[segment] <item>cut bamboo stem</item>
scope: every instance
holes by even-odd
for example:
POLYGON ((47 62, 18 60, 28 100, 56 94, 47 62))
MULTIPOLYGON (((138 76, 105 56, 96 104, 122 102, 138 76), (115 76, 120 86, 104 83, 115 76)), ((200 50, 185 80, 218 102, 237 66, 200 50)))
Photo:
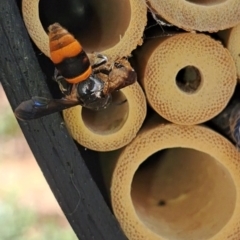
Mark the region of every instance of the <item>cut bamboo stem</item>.
POLYGON ((224 109, 229 101, 234 91, 237 82, 236 69, 234 62, 228 50, 223 47, 220 42, 214 40, 203 34, 183 33, 171 37, 154 39, 145 42, 143 46, 134 54, 135 60, 135 69, 138 74, 138 78, 144 88, 148 102, 153 109, 159 114, 166 119, 177 124, 188 125, 196 124, 204 122, 214 117, 224 109))
POLYGON ((144 94, 138 83, 137 82, 132 85, 122 89, 120 91, 113 93, 113 103, 107 109, 100 111, 93 111, 79 106, 69 109, 63 111, 65 123, 72 136, 78 143, 87 148, 98 151, 110 151, 115 150, 124 146, 131 142, 133 138, 135 138, 137 133, 142 125, 146 115, 146 102, 144 94))
POLYGON ((116 152, 102 153, 103 170, 110 176, 112 171, 111 183, 109 180, 111 198, 113 210, 121 226, 129 240, 147 239, 152 240, 201 240, 237 239, 239 235, 240 217, 240 154, 229 141, 217 133, 203 126, 185 126, 158 122, 145 125, 136 138, 126 147, 116 152), (108 163, 112 166, 103 166, 108 163))
MULTIPOLYGON (((99 4, 99 1, 94 1, 94 0, 90 2, 91 4, 91 11, 84 13, 86 18, 89 18, 89 22, 91 22, 92 18, 98 18, 93 25, 93 29, 89 29, 89 25, 83 22, 79 22, 79 25, 83 24, 83 34, 80 33, 80 41, 82 44, 84 49, 89 53, 94 51, 101 52, 110 58, 115 59, 119 57, 130 55, 131 51, 137 47, 137 45, 142 43, 143 32, 147 21, 147 8, 145 0, 132 0, 116 1, 109 0, 99 4)), ((47 34, 44 30, 39 17, 39 0, 22 0, 22 10, 24 21, 30 36, 37 46, 45 55, 49 57, 49 53, 48 38, 47 34)), ((49 25, 54 23, 53 21, 49 25)))
POLYGON ((238 25, 230 29, 224 30, 225 31, 220 31, 218 34, 221 39, 226 47, 229 51, 233 58, 237 69, 237 73, 238 81, 240 81, 240 46, 239 42, 240 36, 240 24, 238 24, 238 25))
POLYGON ((240 23, 240 4, 239 0, 179 0, 148 0, 150 8, 163 19, 176 26, 184 29, 188 31, 202 31, 215 32, 232 27, 240 23))

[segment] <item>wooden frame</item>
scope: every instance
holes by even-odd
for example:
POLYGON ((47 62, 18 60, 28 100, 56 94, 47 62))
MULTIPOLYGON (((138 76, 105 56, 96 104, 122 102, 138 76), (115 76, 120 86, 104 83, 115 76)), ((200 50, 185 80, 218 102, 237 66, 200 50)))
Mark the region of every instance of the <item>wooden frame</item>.
MULTIPOLYGON (((73 229, 79 239, 84 240, 94 239, 101 240, 121 240, 126 239, 117 221, 111 212, 87 167, 76 144, 66 130, 61 114, 57 113, 46 117, 28 122, 18 122, 32 151, 50 187, 73 229)), ((13 110, 22 101, 31 98, 31 96, 38 95, 47 97, 51 95, 36 57, 20 14, 16 1, 12 0, 0 0, 0 80, 13 110)), ((94 162, 94 167, 97 171, 95 162, 98 154, 87 151, 86 155, 83 149, 79 148, 89 162, 94 162)))

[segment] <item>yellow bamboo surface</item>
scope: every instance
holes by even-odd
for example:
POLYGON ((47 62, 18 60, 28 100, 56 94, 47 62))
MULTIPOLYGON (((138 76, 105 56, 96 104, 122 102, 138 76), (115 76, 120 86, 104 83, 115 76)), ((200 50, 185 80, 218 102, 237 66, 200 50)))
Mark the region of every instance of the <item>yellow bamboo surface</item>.
POLYGON ((146 239, 153 240, 171 240, 175 239, 182 240, 203 239, 207 240, 232 239, 238 239, 240 226, 240 162, 240 154, 230 142, 217 133, 203 126, 185 126, 158 121, 145 125, 136 138, 126 147, 115 152, 102 153, 103 171, 108 178, 108 185, 110 185, 110 195, 114 212, 128 238, 132 240, 146 239))
POLYGON ((198 124, 207 121, 217 115, 225 108, 235 89, 237 81, 236 68, 233 60, 228 50, 223 47, 221 43, 203 34, 187 33, 183 33, 165 38, 158 38, 144 42, 144 44, 135 54, 136 61, 135 65, 139 80, 144 88, 148 102, 155 111, 163 117, 172 122, 185 125, 198 124))
POLYGON ((240 4, 239 0, 188 0, 190 1, 182 0, 148 0, 150 6, 156 13, 169 22, 174 25, 184 29, 188 31, 195 31, 193 30, 204 32, 202 31, 215 32, 232 27, 240 23, 240 4))
POLYGON ((136 83, 128 87, 124 88, 119 92, 115 93, 112 105, 105 110, 101 111, 92 111, 82 108, 80 105, 63 111, 63 114, 66 125, 72 136, 78 143, 87 148, 98 151, 112 151, 127 145, 136 135, 142 125, 146 115, 146 102, 144 94, 138 83, 136 83), (121 104, 124 100, 125 102, 121 104))
MULTIPOLYGON (((147 8, 145 0, 126 0, 122 1, 114 0, 116 1, 108 0, 109 3, 104 2, 105 7, 109 5, 114 6, 115 11, 108 8, 102 9, 99 5, 99 1, 93 1, 95 10, 101 18, 100 21, 102 31, 99 38, 94 37, 95 42, 91 46, 91 50, 87 45, 82 46, 89 52, 95 51, 101 49, 101 52, 109 57, 109 59, 115 59, 120 56, 126 56, 130 55, 131 51, 136 48, 138 44, 142 44, 142 37, 145 26, 147 22, 147 8), (120 22, 126 27, 119 32, 120 27, 119 22, 120 22), (128 19, 128 23, 123 22, 124 19, 128 19), (107 41, 107 47, 104 41, 107 41), (109 43, 109 39, 113 41, 109 43), (113 26, 110 29, 109 25, 113 26)), ((49 57, 49 42, 47 34, 44 30, 39 18, 39 4, 40 0, 22 0, 22 11, 25 24, 32 39, 37 46, 45 55, 49 57)), ((89 37, 91 41, 93 40, 90 33, 89 37)))
POLYGON ((220 31, 218 34, 226 47, 229 51, 233 58, 237 69, 237 72, 238 82, 240 78, 240 46, 239 42, 240 38, 240 24, 238 24, 238 25, 230 29, 224 30, 225 31, 220 31))
MULTIPOLYGON (((113 103, 105 110, 94 112, 79 105, 63 111, 64 121, 72 137, 81 145, 88 149, 99 151, 105 177, 114 213, 129 240, 239 240, 240 232, 240 155, 235 146, 220 134, 200 124, 210 120, 223 111, 234 93, 240 73, 239 53, 240 25, 240 0, 234 0, 147 0, 106 0, 103 5, 96 0, 91 0, 96 12, 100 18, 101 34, 97 37, 89 31, 89 36, 82 42, 92 64, 96 52, 100 52, 108 57, 111 63, 124 56, 133 64, 138 76, 138 82, 113 93, 113 103), (167 37, 158 37, 151 39, 144 38, 144 28, 147 22, 147 5, 156 17, 160 17, 172 24, 189 32, 167 37), (155 112, 155 117, 144 122, 147 114, 147 103, 155 112), (204 33, 195 32, 217 32, 223 43, 204 33), (102 7, 109 5, 109 9, 102 7)), ((40 50, 49 58, 49 39, 39 19, 39 0, 22 0, 23 17, 30 36, 40 50)), ((238 110, 236 116, 230 124, 237 135, 238 110)))

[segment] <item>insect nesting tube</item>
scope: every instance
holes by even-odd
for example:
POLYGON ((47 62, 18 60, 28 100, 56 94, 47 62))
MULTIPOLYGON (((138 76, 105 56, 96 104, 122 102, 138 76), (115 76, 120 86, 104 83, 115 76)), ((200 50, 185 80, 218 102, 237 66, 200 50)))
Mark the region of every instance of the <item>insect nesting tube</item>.
POLYGON ((146 14, 147 10, 146 4, 144 0, 130 0, 116 1, 108 0, 100 3, 96 0, 83 1, 63 0, 60 1, 54 0, 49 1, 45 0, 22 0, 22 8, 23 16, 26 26, 31 37, 40 50, 46 55, 49 56, 48 40, 47 32, 47 27, 55 22, 59 22, 63 26, 69 30, 81 43, 86 52, 102 52, 110 57, 114 59, 120 56, 128 56, 131 52, 140 43, 147 20, 146 14))
POLYGON ((196 30, 202 32, 206 31, 211 32, 215 32, 232 27, 236 25, 240 22, 239 17, 240 8, 240 4, 239 0, 174 0, 149 0, 149 5, 153 12, 154 12, 167 21, 172 24, 188 31, 196 30))
POLYGON ((80 105, 74 108, 65 110, 63 114, 66 125, 75 140, 85 147, 93 150, 102 151, 110 151, 121 147, 127 144, 135 137, 143 122, 146 114, 146 103, 143 92, 136 80, 137 77, 135 72, 126 58, 121 58, 113 62, 109 61, 105 61, 105 57, 99 59, 104 60, 104 64, 99 64, 98 59, 91 67, 88 57, 77 40, 57 23, 50 26, 49 31, 51 58, 55 65, 68 82, 78 83, 72 87, 72 93, 69 98, 74 98, 74 89, 78 89, 77 94, 81 100, 84 108, 80 105), (112 96, 112 103, 106 105, 109 101, 104 101, 112 96), (79 64, 76 69, 76 60, 79 64), (69 63, 68 68, 64 67, 69 63), (75 72, 78 75, 71 75, 75 72), (68 78, 70 74, 73 78, 68 78), (90 108, 95 110, 85 109, 90 108), (72 71, 70 73, 69 67, 72 71))
POLYGON ((192 239, 197 240, 235 239, 239 236, 240 214, 240 203, 239 199, 240 187, 240 167, 239 162, 240 156, 233 145, 219 134, 203 126, 186 126, 163 122, 156 119, 154 121, 145 125, 138 135, 128 146, 118 151, 105 154, 104 159, 108 159, 109 166, 103 164, 103 170, 106 176, 112 171, 112 176, 109 182, 113 210, 128 238, 132 240, 146 239, 153 240, 188 240, 192 239))
POLYGON ((235 62, 237 69, 238 82, 239 80, 240 82, 240 48, 239 44, 240 34, 240 24, 236 25, 238 26, 233 27, 233 28, 218 32, 218 36, 220 37, 224 44, 230 52, 235 62))
POLYGON ((106 109, 99 111, 95 111, 85 108, 82 109, 82 118, 85 125, 89 130, 94 132, 98 134, 102 134, 105 135, 113 133, 121 129, 125 123, 128 116, 129 109, 129 105, 127 100, 124 95, 121 91, 117 91, 112 94, 112 103, 106 109))
POLYGON ((73 138, 82 145, 90 149, 98 151, 111 151, 122 147, 129 143, 135 137, 141 126, 146 116, 146 103, 144 93, 137 82, 134 84, 113 93, 112 96, 112 103, 106 109, 99 111, 90 110, 79 106, 63 111, 63 115, 67 126, 73 138))
POLYGON ((136 70, 139 75, 139 79, 145 91, 147 99, 152 108, 159 114, 166 119, 174 123, 186 125, 196 124, 204 122, 215 116, 224 109, 233 94, 237 81, 235 64, 229 52, 218 42, 203 34, 186 33, 182 33, 171 37, 161 38, 146 41, 136 52, 135 55, 136 70))
MULTIPOLYGON (((72 18, 64 19, 62 15, 58 15, 55 13, 64 12, 69 8, 71 13, 79 13, 82 21, 69 21, 69 30, 77 39, 82 47, 82 52, 87 52, 91 63, 92 64, 96 55, 91 52, 101 51, 106 55, 110 64, 114 64, 117 59, 129 55, 132 50, 140 43, 146 21, 146 6, 145 1, 141 0, 117 1, 106 1, 100 4, 94 0, 86 2, 66 1, 57 2, 53 0, 45 2, 41 0, 40 14, 42 9, 46 9, 42 13, 45 12, 45 20, 41 19, 47 27, 54 22, 59 21, 65 28, 68 24, 61 23, 72 18), (49 5, 55 3, 56 9, 61 8, 52 15, 52 9, 49 5), (126 17, 122 18, 123 14, 126 17)), ((122 147, 132 140, 141 126, 146 114, 146 104, 144 95, 137 82, 130 87, 120 90, 120 93, 113 93, 113 100, 117 101, 116 105, 118 105, 118 98, 122 94, 126 104, 122 106, 116 106, 116 111, 120 109, 124 111, 118 119, 106 121, 103 119, 106 113, 108 119, 112 111, 106 110, 97 114, 87 110, 82 113, 82 107, 80 106, 64 111, 64 118, 67 126, 74 139, 76 139, 83 146, 90 149, 100 151, 110 151, 122 147), (122 122, 115 131, 110 131, 108 125, 110 122, 114 126, 116 121, 122 122), (92 118, 95 117, 96 124, 94 126, 92 118), (100 124, 96 126, 98 119, 100 124), (106 127, 102 126, 105 121, 106 127)), ((23 16, 29 33, 33 40, 43 53, 49 57, 49 40, 38 15, 38 5, 39 1, 32 1, 24 0, 22 3, 23 16)))

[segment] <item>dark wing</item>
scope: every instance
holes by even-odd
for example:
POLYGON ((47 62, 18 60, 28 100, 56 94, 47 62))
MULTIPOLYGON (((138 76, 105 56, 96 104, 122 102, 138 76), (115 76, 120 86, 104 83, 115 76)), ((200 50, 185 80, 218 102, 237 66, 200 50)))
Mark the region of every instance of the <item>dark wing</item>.
POLYGON ((77 101, 65 99, 49 99, 41 97, 32 97, 32 99, 23 102, 16 108, 14 112, 16 117, 21 120, 30 120, 42 117, 53 113, 58 112, 63 110, 80 104, 80 102, 76 100, 77 101))

